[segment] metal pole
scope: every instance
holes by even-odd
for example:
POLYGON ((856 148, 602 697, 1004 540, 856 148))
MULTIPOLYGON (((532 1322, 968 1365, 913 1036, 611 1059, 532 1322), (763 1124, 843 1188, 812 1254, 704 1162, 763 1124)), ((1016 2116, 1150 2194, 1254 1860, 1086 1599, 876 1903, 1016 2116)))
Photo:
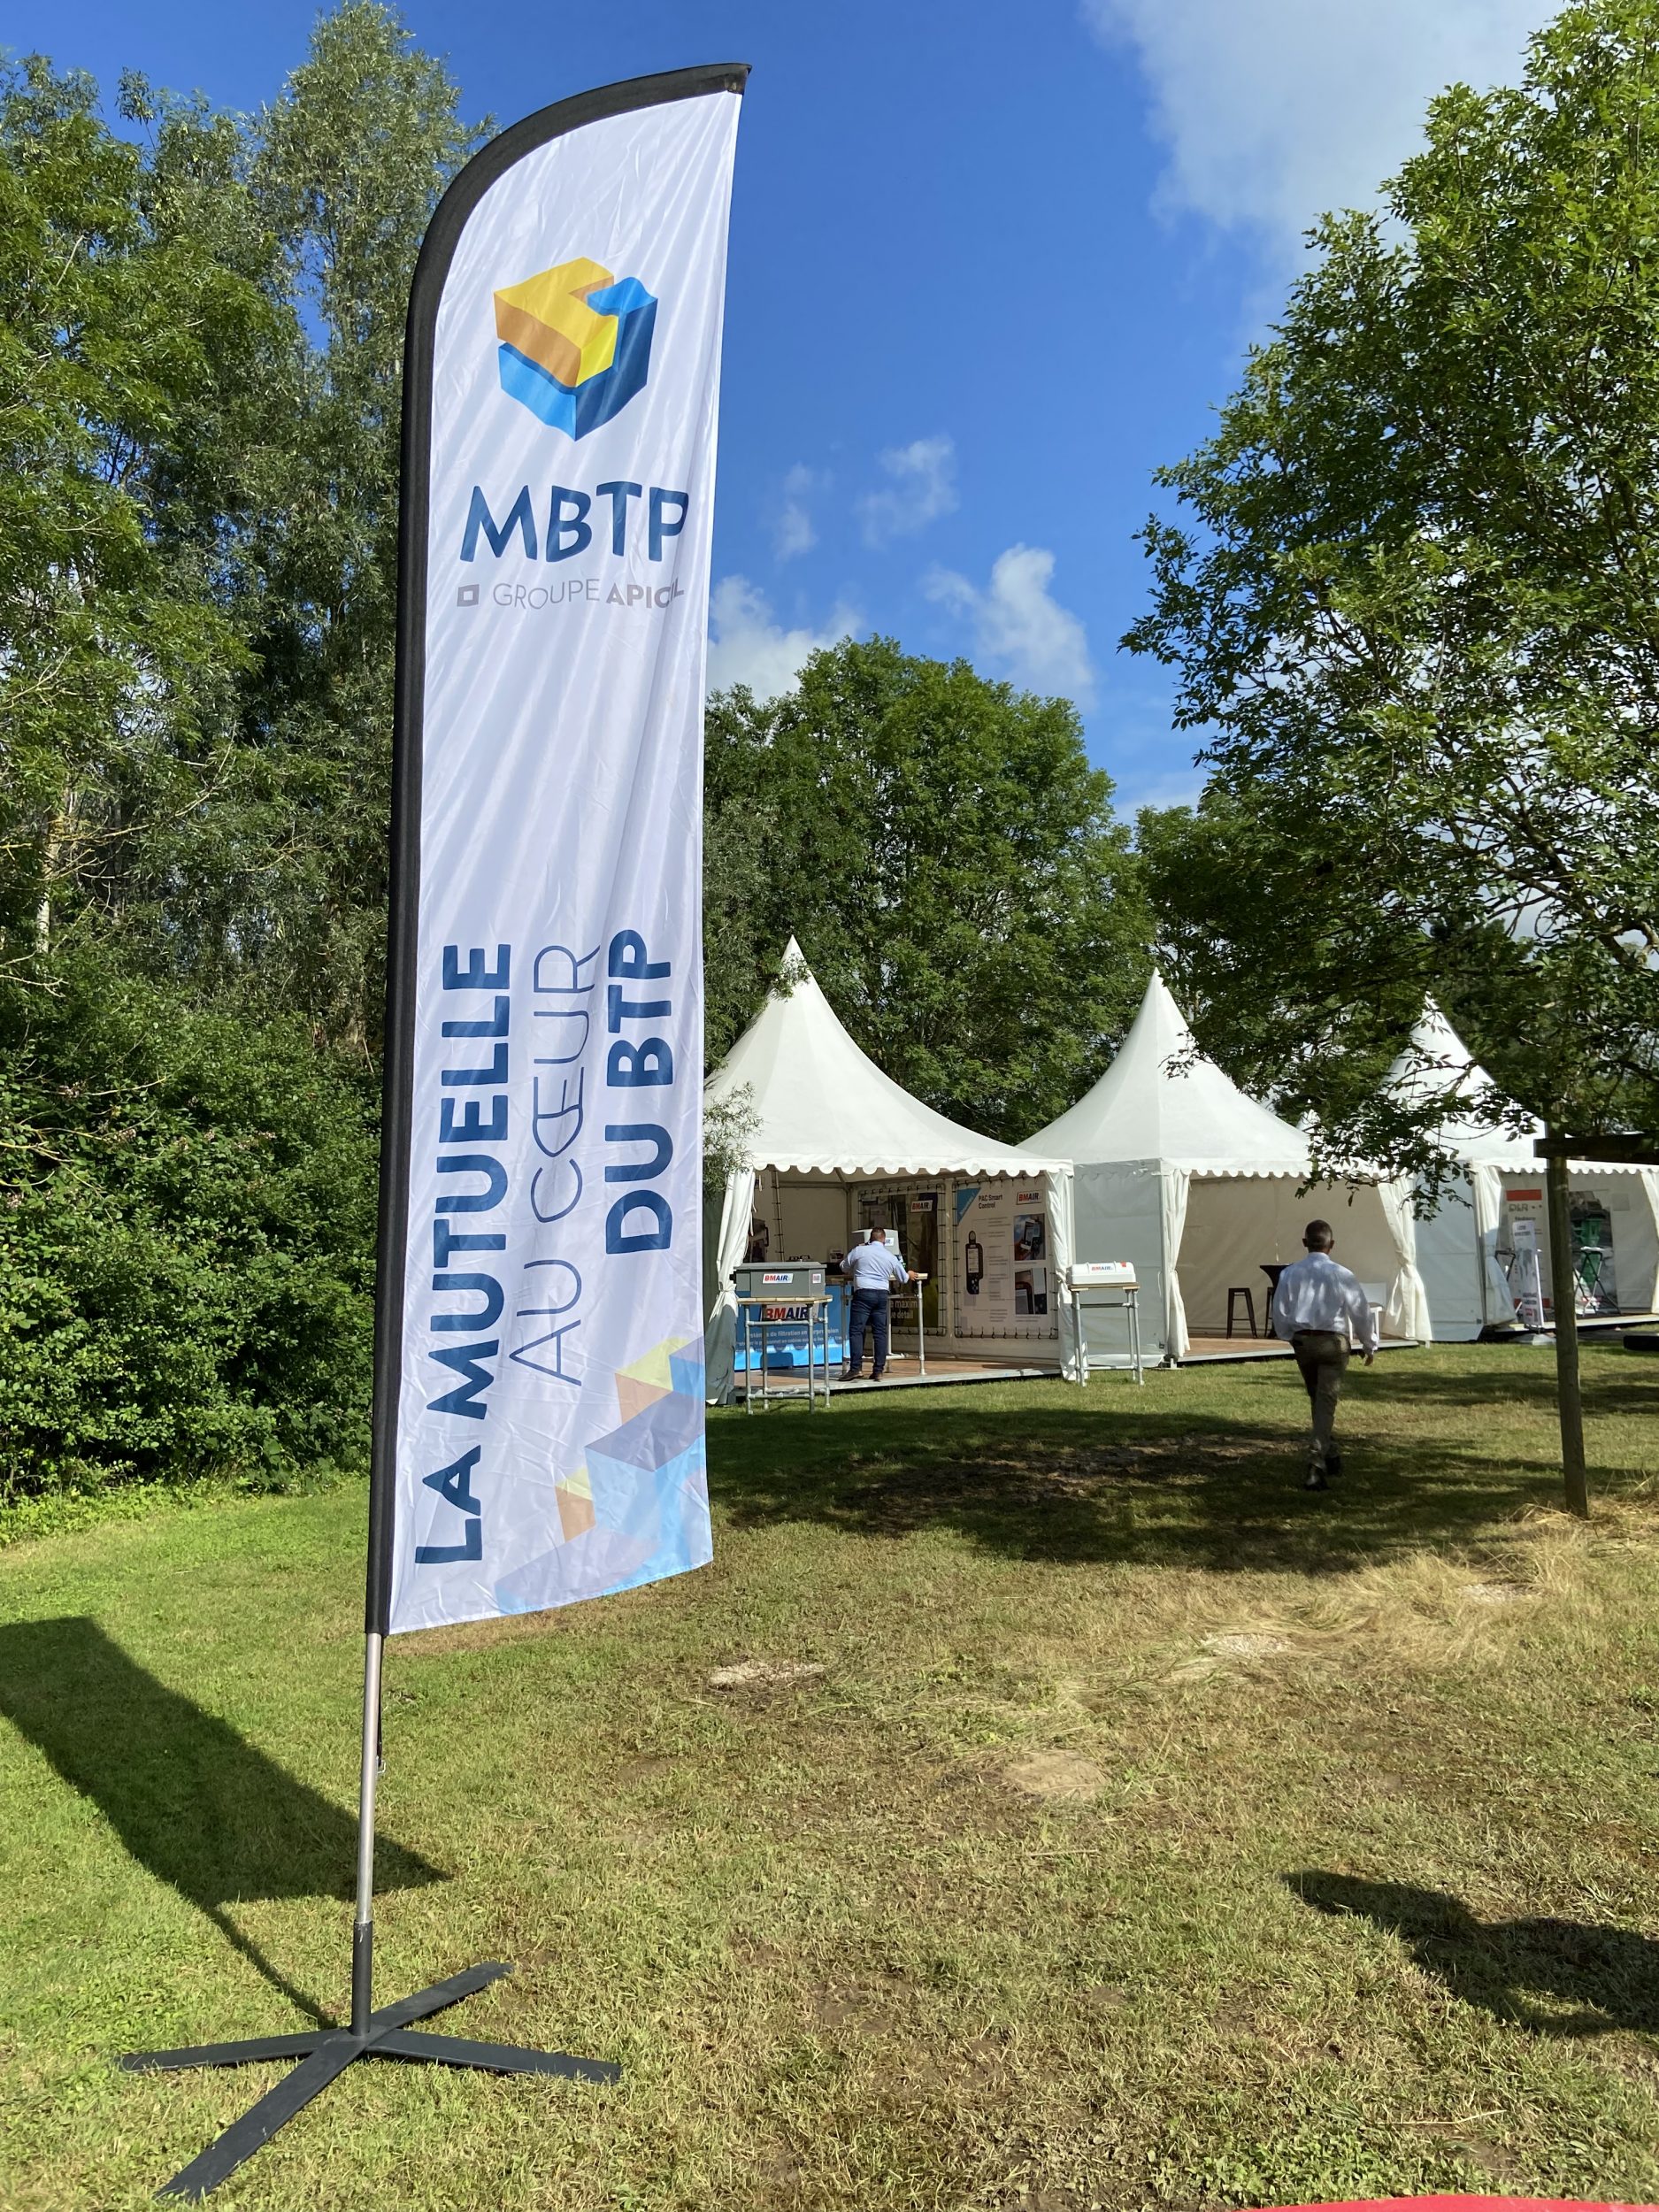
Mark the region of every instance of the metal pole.
POLYGON ((1572 1262, 1569 1200, 1569 1164, 1564 1156, 1552 1155, 1545 1162, 1556 1359, 1558 1407, 1566 1503, 1570 1511, 1583 1518, 1589 1516, 1579 1373, 1577 1320, 1577 1284, 1572 1262))
POLYGON ((943 1217, 937 1240, 939 1263, 943 1273, 940 1304, 945 1357, 953 1357, 956 1345, 956 1185, 954 1179, 947 1178, 942 1193, 943 1217))
POLYGON ((365 1636, 365 1680, 360 1782, 357 1894, 352 1954, 351 2032, 358 2037, 367 2035, 373 2007, 373 1969, 375 1799, 378 1770, 382 1634, 372 1630, 365 1636))

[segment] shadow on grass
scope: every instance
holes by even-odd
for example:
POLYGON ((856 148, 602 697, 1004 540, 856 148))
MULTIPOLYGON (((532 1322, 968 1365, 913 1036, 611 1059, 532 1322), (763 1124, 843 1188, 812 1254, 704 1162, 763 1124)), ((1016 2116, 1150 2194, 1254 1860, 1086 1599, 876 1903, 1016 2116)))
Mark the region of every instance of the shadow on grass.
MULTIPOLYGON (((43 1754, 64 1781, 100 1809, 132 1856, 204 1913, 268 1982, 320 2024, 331 2024, 316 2002, 289 1983, 225 1909, 238 1901, 353 1894, 357 1837, 356 1818, 276 1764, 232 1727, 145 1671, 89 1618, 71 1617, 0 1624, 0 1711, 43 1754)), ((379 1887, 415 1887, 448 1878, 412 1853, 382 1841, 376 1855, 379 1887)))
POLYGON ((1313 1909, 1331 1916, 1363 1917, 1404 1939, 1417 1967, 1439 1978, 1455 1997, 1507 2023, 1558 2037, 1578 2037, 1628 2029, 1650 2033, 1659 2030, 1659 1943, 1632 1931, 1547 1917, 1484 1923, 1451 1894, 1405 1885, 1309 1870, 1286 1877, 1288 1887, 1313 1909), (1575 2008, 1543 2010, 1529 2000, 1540 1996, 1575 2008))
MULTIPOLYGON (((1523 1457, 1501 1418, 1481 1423, 1479 1410, 1514 1417, 1518 1376, 1499 1366, 1488 1379, 1379 1369, 1349 1389, 1340 1425, 1346 1473, 1327 1493, 1304 1492, 1306 1402, 1294 1370, 1265 1366, 1216 1378, 1156 1377, 1143 1394, 1125 1382, 1078 1393, 1057 1382, 1010 1386, 997 1403, 916 1392, 843 1400, 826 1417, 790 1408, 710 1424, 710 1486, 730 1525, 741 1528, 814 1521, 858 1534, 895 1537, 942 1528, 1009 1557, 1081 1563, 1125 1562, 1236 1571, 1339 1573, 1417 1548, 1473 1543, 1527 1508, 1561 1502, 1550 1427, 1542 1425, 1523 1457), (1424 1424, 1421 1409, 1440 1403, 1442 1383, 1448 1414, 1465 1403, 1472 1417, 1424 1424), (1388 1403, 1411 1407, 1409 1433, 1389 1432, 1388 1403)), ((1640 1471, 1595 1469, 1594 1482, 1617 1489, 1640 1471)))

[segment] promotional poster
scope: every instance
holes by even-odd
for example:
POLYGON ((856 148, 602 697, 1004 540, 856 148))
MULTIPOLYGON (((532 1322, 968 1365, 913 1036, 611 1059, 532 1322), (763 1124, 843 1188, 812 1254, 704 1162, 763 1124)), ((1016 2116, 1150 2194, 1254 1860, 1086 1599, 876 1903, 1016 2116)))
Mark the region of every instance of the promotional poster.
POLYGON ((1045 1199, 1041 1187, 1018 1187, 999 1181, 958 1187, 956 1193, 958 1229, 956 1248, 958 1333, 1008 1333, 1028 1322, 1047 1323, 1050 1314, 1048 1236, 1045 1199))

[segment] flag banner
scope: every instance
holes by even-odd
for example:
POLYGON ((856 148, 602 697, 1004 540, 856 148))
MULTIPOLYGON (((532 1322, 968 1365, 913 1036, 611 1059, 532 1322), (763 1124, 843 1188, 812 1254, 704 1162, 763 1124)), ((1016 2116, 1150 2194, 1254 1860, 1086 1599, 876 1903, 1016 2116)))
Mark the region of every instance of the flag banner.
POLYGON ((417 272, 406 360, 394 879, 369 1627, 396 1632, 567 1604, 689 1570, 711 1557, 704 1455, 701 1258, 701 805, 703 688, 726 230, 741 68, 636 81, 550 108, 494 142, 462 173, 435 215, 417 272))

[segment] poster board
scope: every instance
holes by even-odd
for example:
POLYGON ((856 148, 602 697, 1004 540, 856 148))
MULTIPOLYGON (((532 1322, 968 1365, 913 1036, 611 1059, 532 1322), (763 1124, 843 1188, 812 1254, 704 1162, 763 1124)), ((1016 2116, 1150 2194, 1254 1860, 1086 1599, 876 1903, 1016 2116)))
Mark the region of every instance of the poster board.
POLYGON ((1000 1179, 956 1187, 956 1234, 952 1256, 957 1336, 1055 1334, 1050 1231, 1043 1187, 1000 1179))

